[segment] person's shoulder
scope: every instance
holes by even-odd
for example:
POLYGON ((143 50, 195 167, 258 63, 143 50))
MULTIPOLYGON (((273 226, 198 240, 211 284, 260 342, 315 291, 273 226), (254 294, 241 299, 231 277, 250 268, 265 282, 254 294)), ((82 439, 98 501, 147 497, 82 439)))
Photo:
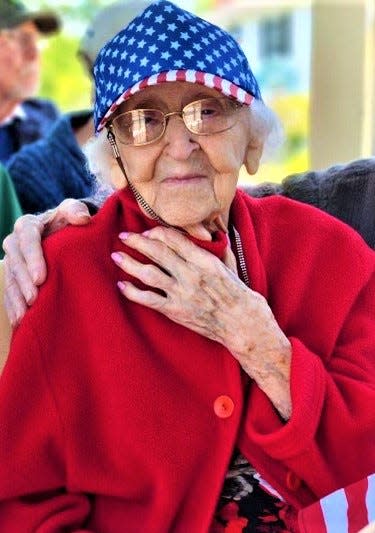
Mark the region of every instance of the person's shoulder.
POLYGON ((63 229, 52 234, 43 240, 43 247, 46 257, 48 263, 58 265, 59 270, 68 266, 74 267, 78 259, 81 264, 89 262, 101 255, 105 255, 107 250, 109 255, 110 248, 110 244, 121 230, 121 216, 119 208, 120 201, 117 193, 113 193, 107 200, 104 205, 98 213, 92 217, 88 224, 81 226, 68 226, 63 229))
POLYGON ((350 200, 350 194, 355 186, 358 197, 362 190, 364 194, 370 186, 375 189, 375 158, 367 158, 352 161, 344 164, 337 164, 323 170, 313 171, 308 171, 290 175, 285 178, 279 183, 267 182, 257 185, 245 186, 244 190, 253 197, 261 197, 273 195, 281 195, 299 201, 313 205, 322 209, 339 200, 337 196, 340 192, 344 195, 344 199, 350 200))
POLYGON ((356 253, 375 257, 374 253, 364 241, 360 234, 347 224, 326 212, 311 205, 280 195, 276 195, 259 198, 252 198, 242 193, 244 199, 247 204, 253 220, 259 232, 265 231, 277 238, 287 237, 290 243, 319 248, 345 249, 349 253, 356 253))
POLYGON ((42 115, 52 120, 56 120, 60 115, 59 111, 56 105, 50 100, 42 98, 30 98, 23 101, 21 105, 26 114, 37 115, 42 115))
POLYGON ((50 100, 46 98, 28 98, 22 102, 22 108, 26 110, 32 110, 44 112, 52 114, 57 118, 60 114, 60 113, 55 103, 50 100))

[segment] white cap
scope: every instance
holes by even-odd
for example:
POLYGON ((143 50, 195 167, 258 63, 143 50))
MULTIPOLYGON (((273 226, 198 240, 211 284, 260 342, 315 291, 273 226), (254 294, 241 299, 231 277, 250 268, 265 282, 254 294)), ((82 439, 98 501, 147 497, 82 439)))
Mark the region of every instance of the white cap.
POLYGON ((101 48, 119 32, 127 26, 130 22, 147 8, 153 2, 150 0, 131 0, 127 1, 122 0, 105 7, 98 12, 90 24, 81 40, 78 53, 87 57, 93 65, 101 48))

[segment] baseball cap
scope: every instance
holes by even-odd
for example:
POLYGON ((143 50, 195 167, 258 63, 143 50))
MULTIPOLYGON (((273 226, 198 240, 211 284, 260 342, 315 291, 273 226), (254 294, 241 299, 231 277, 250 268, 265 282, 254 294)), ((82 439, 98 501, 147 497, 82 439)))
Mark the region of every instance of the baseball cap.
POLYGON ((250 66, 247 58, 236 40, 225 30, 166 0, 156 0, 109 41, 105 45, 98 54, 93 70, 95 81, 96 95, 94 111, 95 128, 99 133, 118 107, 135 93, 153 85, 169 82, 181 81, 194 83, 214 89, 231 99, 235 99, 241 104, 250 105, 254 99, 262 101, 260 88, 250 66))
POLYGON ((78 53, 85 56, 93 65, 101 48, 121 30, 125 27, 151 4, 151 0, 133 0, 127 1, 121 0, 101 9, 96 15, 93 20, 89 25, 80 43, 78 53))
POLYGON ((0 0, 0 29, 12 28, 28 21, 34 22, 40 33, 48 34, 58 31, 61 25, 61 22, 58 16, 51 11, 30 11, 23 3, 18 0, 0 0))

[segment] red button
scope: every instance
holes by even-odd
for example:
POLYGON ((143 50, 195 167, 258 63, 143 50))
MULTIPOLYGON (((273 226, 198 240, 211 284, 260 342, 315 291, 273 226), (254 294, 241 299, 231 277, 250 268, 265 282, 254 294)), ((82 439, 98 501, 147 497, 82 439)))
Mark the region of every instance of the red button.
POLYGON ((294 472, 290 471, 288 471, 286 477, 286 487, 293 491, 297 491, 300 488, 301 484, 301 480, 294 472))
POLYGON ((223 395, 217 398, 214 403, 214 411, 216 415, 220 418, 227 418, 231 416, 233 412, 234 408, 234 402, 229 396, 223 395))

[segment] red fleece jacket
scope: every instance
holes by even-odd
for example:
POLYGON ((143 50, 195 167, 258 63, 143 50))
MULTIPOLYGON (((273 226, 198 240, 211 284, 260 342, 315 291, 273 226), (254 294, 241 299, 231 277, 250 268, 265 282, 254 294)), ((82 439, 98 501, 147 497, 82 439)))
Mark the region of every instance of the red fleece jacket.
MULTIPOLYGON (((172 322, 158 313, 123 299, 115 284, 124 275, 111 261, 110 252, 127 248, 116 237, 122 230, 143 231, 155 225, 141 214, 130 193, 125 190, 112 196, 87 228, 70 228, 50 237, 45 244, 49 275, 35 303, 14 335, 10 355, 0 383, 0 525, 1 531, 49 533, 67 531, 151 533, 201 533, 208 531, 233 449, 236 445, 269 483, 298 508, 375 470, 375 312, 375 255, 351 229, 315 209, 281 198, 251 199, 238 191, 231 212, 231 220, 241 235, 251 287, 266 297, 278 322, 292 343, 291 391, 293 411, 290 421, 283 423, 264 393, 252 382, 245 386, 240 366, 224 347, 172 322), (232 398, 235 408, 229 418, 220 418, 215 414, 214 401, 223 394, 232 398)), ((221 234, 216 242, 205 245, 220 258, 226 241, 221 234)))

